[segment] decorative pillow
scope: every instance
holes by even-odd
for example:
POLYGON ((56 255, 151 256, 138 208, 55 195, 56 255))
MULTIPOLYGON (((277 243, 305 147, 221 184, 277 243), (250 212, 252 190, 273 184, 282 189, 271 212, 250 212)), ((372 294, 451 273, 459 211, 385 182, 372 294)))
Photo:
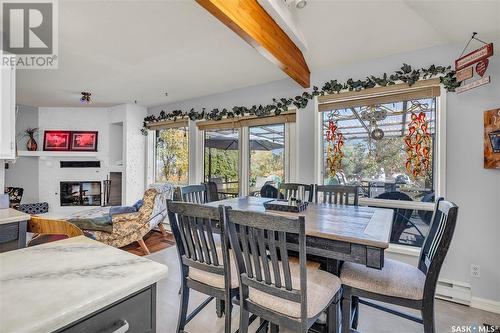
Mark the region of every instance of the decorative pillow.
POLYGON ((33 215, 47 213, 49 209, 49 206, 47 202, 38 202, 40 203, 21 204, 19 205, 18 210, 25 213, 33 215))
POLYGON ((135 209, 135 211, 139 211, 139 210, 142 206, 144 203, 143 199, 138 200, 135 204, 134 202, 133 206, 135 209))
POLYGON ((81 229, 86 230, 104 231, 105 232, 112 233, 113 229, 112 222, 112 217, 109 215, 101 215, 103 216, 98 216, 90 218, 72 218, 67 220, 74 224, 81 229))
POLYGON ((133 213, 137 211, 137 209, 133 206, 112 206, 109 211, 109 215, 112 216, 118 214, 133 213))

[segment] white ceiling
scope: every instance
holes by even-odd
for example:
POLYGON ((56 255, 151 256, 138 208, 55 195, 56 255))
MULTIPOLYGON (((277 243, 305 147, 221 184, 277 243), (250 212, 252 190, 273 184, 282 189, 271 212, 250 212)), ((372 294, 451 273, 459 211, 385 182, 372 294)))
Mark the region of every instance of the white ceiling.
MULTIPOLYGON (((18 70, 17 101, 21 104, 37 106, 77 106, 80 91, 92 91, 93 106, 103 106, 134 102, 148 106, 158 105, 282 79, 286 77, 277 67, 268 61, 200 6, 191 0, 162 1, 60 1, 59 42, 59 70, 18 70)), ((299 23, 308 45, 307 59, 311 72, 330 69, 364 60, 451 42, 465 43, 472 31, 477 31, 484 40, 496 39, 500 34, 500 1, 406 1, 402 0, 382 1, 331 1, 309 0, 308 6, 297 13, 299 23)))

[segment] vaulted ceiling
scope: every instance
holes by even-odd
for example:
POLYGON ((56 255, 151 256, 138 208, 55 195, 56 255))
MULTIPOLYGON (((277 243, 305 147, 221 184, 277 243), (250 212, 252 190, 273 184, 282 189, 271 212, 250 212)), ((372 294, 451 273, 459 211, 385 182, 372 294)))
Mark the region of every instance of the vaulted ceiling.
MULTIPOLYGON (((71 1, 59 0, 59 70, 18 70, 17 101, 21 104, 37 106, 77 106, 80 91, 92 91, 93 105, 102 106, 135 102, 148 106, 158 105, 287 78, 285 74, 194 1, 71 1)), ((485 40, 496 38, 500 33, 500 1, 407 1, 403 0, 381 1, 327 1, 309 0, 308 6, 296 13, 299 25, 309 47, 304 55, 312 73, 372 58, 453 42, 464 43, 474 30, 485 40)))

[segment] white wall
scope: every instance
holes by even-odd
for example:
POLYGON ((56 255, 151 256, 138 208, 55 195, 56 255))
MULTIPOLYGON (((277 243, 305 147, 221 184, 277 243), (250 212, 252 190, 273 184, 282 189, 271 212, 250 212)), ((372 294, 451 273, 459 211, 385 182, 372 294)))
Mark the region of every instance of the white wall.
MULTIPOLYGON (((18 118, 17 126, 22 130, 29 126, 34 127, 39 127, 42 134, 44 130, 81 130, 98 131, 98 150, 95 157, 18 157, 6 172, 6 185, 22 186, 25 190, 24 202, 48 201, 51 213, 61 217, 87 208, 77 207, 61 207, 59 200, 59 182, 64 181, 102 181, 106 179, 111 171, 119 171, 123 173, 123 192, 122 200, 123 204, 132 204, 143 196, 145 185, 145 138, 140 131, 143 119, 146 114, 146 107, 125 104, 107 108, 83 107, 68 108, 62 107, 45 107, 29 109, 18 118), (72 161, 100 160, 101 168, 60 168, 59 164, 61 160, 72 161), (122 154, 125 167, 119 166, 115 162, 122 154), (120 128, 123 132, 119 139, 117 135, 120 128), (122 126, 113 125, 117 123, 122 126)), ((39 145, 39 150, 43 149, 43 138, 40 134, 39 145)), ((19 148, 24 150, 25 141, 19 143, 19 148)))
MULTIPOLYGON (((5 169, 5 186, 23 187, 24 191, 21 203, 32 203, 38 201, 39 194, 38 177, 39 173, 38 160, 31 158, 21 158, 9 163, 9 169, 5 169)), ((38 128, 38 108, 29 106, 19 105, 16 114, 16 134, 17 150, 26 150, 26 143, 29 138, 24 136, 24 130, 29 127, 34 128, 38 128)), ((43 139, 40 141, 40 133, 36 133, 34 137, 37 142, 40 150, 43 144, 43 139)))
POLYGON ((53 107, 41 107, 39 110, 39 123, 40 131, 49 130, 75 130, 98 131, 98 149, 96 158, 52 158, 35 158, 31 157, 17 159, 34 159, 38 160, 39 166, 39 176, 38 180, 39 188, 39 199, 48 202, 52 212, 59 213, 63 215, 70 214, 82 209, 82 207, 61 207, 59 200, 60 181, 100 181, 105 180, 109 172, 109 149, 108 145, 109 141, 108 112, 107 108, 79 107, 75 108, 53 107), (101 168, 60 168, 59 163, 61 160, 74 161, 97 160, 101 160, 101 168))
MULTIPOLYGON (((492 84, 459 95, 452 93, 447 94, 447 169, 447 198, 459 204, 459 218, 453 242, 441 274, 442 278, 470 283, 473 296, 500 302, 500 248, 499 244, 500 230, 500 170, 483 170, 483 111, 500 106, 500 56, 495 56, 490 61, 489 73, 492 77, 492 84), (472 263, 481 265, 481 278, 470 278, 470 267, 472 263)), ((451 65, 462 49, 463 45, 446 45, 364 62, 351 66, 312 74, 311 84, 320 86, 331 78, 344 81, 349 78, 362 79, 369 75, 378 75, 396 70, 405 62, 417 68, 432 64, 441 65, 451 65)), ((203 107, 210 108, 230 108, 235 105, 267 104, 275 97, 285 97, 294 96, 302 91, 290 79, 270 83, 199 98, 169 105, 150 108, 147 113, 158 114, 160 110, 170 111, 176 109, 188 110, 192 107, 199 110, 203 107)), ((307 108, 298 111, 297 128, 297 151, 299 158, 297 172, 299 180, 303 182, 314 182, 314 169, 310 162, 318 163, 314 155, 314 103, 310 102, 307 108)))

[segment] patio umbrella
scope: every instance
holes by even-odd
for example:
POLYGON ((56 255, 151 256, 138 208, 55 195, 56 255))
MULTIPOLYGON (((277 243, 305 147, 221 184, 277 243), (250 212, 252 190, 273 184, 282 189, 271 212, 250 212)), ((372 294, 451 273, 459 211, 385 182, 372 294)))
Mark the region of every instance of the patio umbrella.
MULTIPOLYGON (((219 134, 205 140, 205 148, 212 148, 224 150, 238 150, 238 138, 228 135, 219 134)), ((272 140, 259 137, 252 135, 250 137, 250 150, 272 151, 272 150, 284 148, 284 144, 272 141, 272 140)))
MULTIPOLYGON (((208 138, 205 141, 205 148, 209 148, 208 160, 208 168, 209 180, 212 174, 211 165, 212 154, 211 153, 211 148, 223 150, 238 150, 238 137, 236 132, 234 135, 226 134, 222 134, 218 133, 218 134, 208 138)), ((273 142, 272 140, 260 137, 254 135, 250 135, 250 150, 270 151, 284 148, 284 143, 273 142)))

